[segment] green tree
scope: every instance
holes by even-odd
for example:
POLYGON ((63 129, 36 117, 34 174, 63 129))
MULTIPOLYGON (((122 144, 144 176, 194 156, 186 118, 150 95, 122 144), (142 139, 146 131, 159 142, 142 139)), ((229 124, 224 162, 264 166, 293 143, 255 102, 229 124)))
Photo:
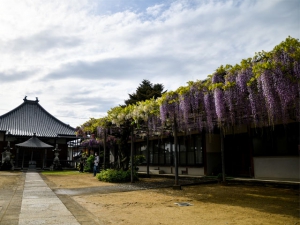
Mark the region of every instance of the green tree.
POLYGON ((153 84, 148 80, 146 80, 144 79, 141 84, 137 88, 135 93, 129 94, 129 99, 125 100, 125 104, 127 105, 134 104, 140 101, 144 101, 148 99, 150 99, 154 97, 155 99, 162 96, 162 94, 166 92, 165 90, 164 92, 164 86, 161 84, 153 84))

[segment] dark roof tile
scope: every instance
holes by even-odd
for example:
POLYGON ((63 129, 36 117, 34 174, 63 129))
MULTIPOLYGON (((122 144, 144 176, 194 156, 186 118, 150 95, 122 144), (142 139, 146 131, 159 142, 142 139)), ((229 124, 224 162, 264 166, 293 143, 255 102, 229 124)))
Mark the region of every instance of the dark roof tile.
POLYGON ((34 101, 28 100, 25 98, 23 103, 21 105, 0 117, 0 131, 4 131, 8 132, 12 135, 19 136, 31 136, 36 132, 36 136, 43 137, 48 137, 67 136, 75 136, 75 129, 59 120, 46 111, 38 102, 38 100, 34 101))

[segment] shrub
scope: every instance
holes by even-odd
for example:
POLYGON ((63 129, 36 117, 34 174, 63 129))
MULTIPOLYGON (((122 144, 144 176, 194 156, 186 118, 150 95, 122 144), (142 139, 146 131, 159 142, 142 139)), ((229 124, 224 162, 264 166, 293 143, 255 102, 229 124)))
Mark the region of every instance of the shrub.
MULTIPOLYGON (((97 176, 98 180, 101 181, 114 183, 118 183, 127 182, 131 181, 131 172, 130 170, 124 171, 122 170, 108 169, 106 170, 102 170, 97 176)), ((136 172, 134 172, 134 180, 138 180, 138 176, 136 172)))
POLYGON ((142 164, 144 162, 145 162, 146 159, 144 155, 136 155, 134 158, 134 162, 133 160, 134 164, 134 168, 135 170, 139 170, 138 166, 142 164))
POLYGON ((92 172, 93 170, 94 161, 95 157, 92 155, 88 157, 84 166, 84 172, 92 172))

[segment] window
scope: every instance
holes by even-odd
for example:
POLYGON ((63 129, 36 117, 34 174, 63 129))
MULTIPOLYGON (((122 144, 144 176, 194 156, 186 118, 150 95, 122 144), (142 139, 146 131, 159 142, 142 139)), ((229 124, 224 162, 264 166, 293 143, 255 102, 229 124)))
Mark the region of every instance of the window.
POLYGON ((190 137, 187 137, 188 141, 187 146, 188 151, 187 152, 187 163, 188 165, 192 165, 195 164, 195 141, 193 137, 192 136, 188 136, 190 137))
POLYGON ((198 164, 202 164, 203 162, 202 144, 202 139, 200 135, 197 135, 195 139, 195 161, 196 159, 195 163, 198 164))
POLYGON ((163 142, 162 141, 158 141, 162 144, 157 145, 159 146, 159 164, 165 164, 165 146, 163 142))
POLYGON ((158 164, 159 160, 158 162, 159 150, 159 141, 157 140, 156 139, 153 143, 153 162, 154 164, 158 164))
MULTIPOLYGON (((184 166, 188 165, 191 166, 195 165, 199 165, 203 163, 202 152, 202 142, 201 135, 197 134, 198 135, 182 136, 178 137, 178 163, 180 166, 184 166)), ((167 166, 174 165, 174 155, 175 147, 172 139, 167 138, 165 139, 158 139, 149 141, 149 154, 150 156, 149 163, 156 166, 159 165, 163 166, 165 165, 167 166)), ((147 150, 146 141, 144 142, 136 143, 136 150, 137 150, 136 154, 141 154, 147 157, 147 150)))
POLYGON ((166 164, 170 164, 173 163, 173 154, 172 143, 168 141, 168 142, 165 143, 165 152, 166 164))
POLYGON ((273 127, 267 127, 252 129, 252 141, 254 156, 287 156, 298 155, 299 135, 299 123, 292 123, 285 125, 277 125, 273 127))
POLYGON ((136 143, 135 148, 135 155, 144 155, 145 159, 144 163, 148 162, 147 161, 147 147, 146 142, 142 142, 140 143, 136 143))
POLYGON ((185 165, 186 163, 186 149, 187 147, 185 141, 185 137, 180 137, 179 139, 178 137, 179 143, 179 160, 178 160, 180 165, 185 165))

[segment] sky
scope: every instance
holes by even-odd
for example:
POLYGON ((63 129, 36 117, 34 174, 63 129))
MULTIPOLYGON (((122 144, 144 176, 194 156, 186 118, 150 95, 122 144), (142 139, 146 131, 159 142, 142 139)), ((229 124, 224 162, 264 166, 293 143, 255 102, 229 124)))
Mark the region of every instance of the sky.
POLYGON ((204 80, 220 66, 228 64, 234 65, 262 50, 269 51, 288 37, 300 38, 300 0, 130 0, 21 0, 0 0, 0 116, 21 105, 25 96, 30 100, 39 99, 39 103, 44 109, 63 122, 73 127, 79 126, 90 119, 104 117, 110 109, 124 103, 145 78, 154 84, 163 84, 166 91, 173 91, 182 86, 186 86, 188 81, 204 80))

